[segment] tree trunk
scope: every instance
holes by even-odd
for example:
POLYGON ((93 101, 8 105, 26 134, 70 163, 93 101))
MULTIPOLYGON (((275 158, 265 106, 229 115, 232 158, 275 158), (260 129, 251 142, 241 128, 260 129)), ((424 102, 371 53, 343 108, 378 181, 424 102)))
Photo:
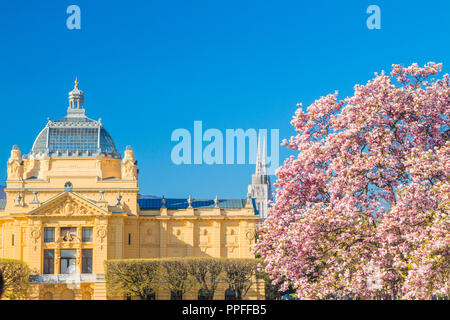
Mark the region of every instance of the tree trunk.
POLYGON ((238 300, 242 300, 242 290, 241 288, 237 288, 236 291, 236 299, 238 300))

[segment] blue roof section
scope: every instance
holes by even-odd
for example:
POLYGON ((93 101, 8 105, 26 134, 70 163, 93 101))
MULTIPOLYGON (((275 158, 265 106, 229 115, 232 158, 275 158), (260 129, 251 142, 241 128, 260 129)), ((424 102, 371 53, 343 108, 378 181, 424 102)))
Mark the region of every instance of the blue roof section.
POLYGON ((162 198, 158 196, 148 195, 139 195, 141 194, 137 195, 141 198, 139 199, 160 199, 162 198))
POLYGON ((252 197, 252 202, 255 213, 255 215, 259 215, 259 211, 256 204, 256 200, 253 198, 252 197))
POLYGON ((0 210, 3 210, 5 208, 6 204, 6 199, 0 199, 0 210))
MULTIPOLYGON (((224 209, 240 209, 244 208, 246 203, 246 199, 219 199, 219 208, 224 209)), ((159 210, 162 206, 162 199, 156 199, 142 198, 137 200, 141 210, 159 210)), ((166 203, 165 205, 168 210, 177 210, 184 209, 188 208, 189 204, 187 199, 180 199, 166 198, 166 203)), ((192 207, 195 209, 211 209, 215 208, 215 204, 214 199, 192 199, 192 207)), ((253 205, 256 213, 256 208, 254 198, 253 201, 253 205)))
POLYGON ((2 185, 0 185, 0 199, 6 199, 6 194, 4 190, 6 187, 2 185))

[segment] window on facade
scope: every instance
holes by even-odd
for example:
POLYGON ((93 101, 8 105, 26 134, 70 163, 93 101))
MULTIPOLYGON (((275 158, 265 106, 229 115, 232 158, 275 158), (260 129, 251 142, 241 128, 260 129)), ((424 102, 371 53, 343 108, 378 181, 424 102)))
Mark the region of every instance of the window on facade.
POLYGON ((129 233, 128 236, 128 245, 131 245, 131 233, 129 233))
POLYGON ((46 274, 54 274, 54 250, 52 249, 48 249, 44 250, 44 269, 43 273, 46 274))
POLYGON ((170 295, 170 299, 173 300, 182 300, 183 296, 183 293, 179 290, 173 290, 175 291, 171 291, 170 295))
POLYGON ((236 300, 236 294, 234 290, 230 288, 228 288, 225 292, 225 300, 236 300))
POLYGON ((60 258, 60 273, 63 274, 71 274, 76 272, 76 250, 74 249, 62 249, 60 253, 61 257, 60 258))
POLYGON ((91 249, 83 249, 82 252, 82 273, 92 273, 92 264, 93 250, 91 249))
POLYGON ((11 243, 13 247, 14 245, 14 234, 12 234, 11 243))
POLYGON ((62 239, 65 241, 69 241, 73 240, 74 237, 77 237, 77 231, 75 227, 62 227, 60 230, 60 236, 64 238, 62 239))
POLYGON ((93 238, 93 228, 91 227, 83 227, 82 230, 82 241, 85 242, 92 242, 93 238))
POLYGON ((54 242, 55 240, 55 228, 53 227, 47 227, 45 228, 44 229, 44 242, 54 242))
POLYGON ((204 289, 200 289, 198 292, 198 300, 208 300, 209 298, 206 293, 204 289))

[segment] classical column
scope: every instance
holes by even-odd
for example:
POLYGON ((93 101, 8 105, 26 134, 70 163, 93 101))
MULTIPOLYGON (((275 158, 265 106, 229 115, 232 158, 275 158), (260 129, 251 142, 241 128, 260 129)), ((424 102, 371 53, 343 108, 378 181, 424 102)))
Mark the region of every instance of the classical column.
POLYGON ((160 224, 160 251, 159 255, 161 258, 166 257, 167 257, 167 240, 168 222, 166 221, 161 221, 160 224))
POLYGON ((194 256, 195 233, 195 225, 193 221, 189 220, 187 220, 185 225, 186 229, 187 229, 186 234, 187 235, 185 241, 187 246, 187 250, 186 252, 187 256, 194 256))
POLYGON ((222 238, 221 221, 219 221, 215 220, 213 223, 213 228, 214 228, 212 241, 213 247, 213 256, 216 257, 220 257, 221 255, 222 238))
POLYGON ((60 248, 59 244, 58 244, 55 249, 54 255, 55 259, 54 272, 55 274, 59 274, 60 272, 60 248))
POLYGON ((76 273, 82 273, 82 249, 80 248, 76 248, 76 273))

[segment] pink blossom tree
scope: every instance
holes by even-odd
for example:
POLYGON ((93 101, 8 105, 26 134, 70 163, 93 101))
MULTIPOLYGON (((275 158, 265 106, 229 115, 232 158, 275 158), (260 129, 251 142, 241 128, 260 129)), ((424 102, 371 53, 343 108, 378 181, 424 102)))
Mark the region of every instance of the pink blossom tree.
POLYGON ((429 62, 423 67, 414 64, 409 67, 394 65, 390 77, 383 72, 365 85, 355 85, 353 96, 340 101, 336 93, 320 98, 305 110, 300 104, 291 123, 298 134, 283 142, 288 148, 298 151, 298 155, 289 157, 277 171, 276 200, 261 228, 256 250, 264 259, 266 272, 270 274, 274 283, 282 283, 281 291, 292 285, 299 297, 309 299, 333 299, 347 295, 356 299, 405 298, 428 299, 435 295, 449 295, 450 251, 449 193, 450 150, 449 131, 450 90, 448 74, 441 79, 431 78, 441 71, 442 65, 429 62))

